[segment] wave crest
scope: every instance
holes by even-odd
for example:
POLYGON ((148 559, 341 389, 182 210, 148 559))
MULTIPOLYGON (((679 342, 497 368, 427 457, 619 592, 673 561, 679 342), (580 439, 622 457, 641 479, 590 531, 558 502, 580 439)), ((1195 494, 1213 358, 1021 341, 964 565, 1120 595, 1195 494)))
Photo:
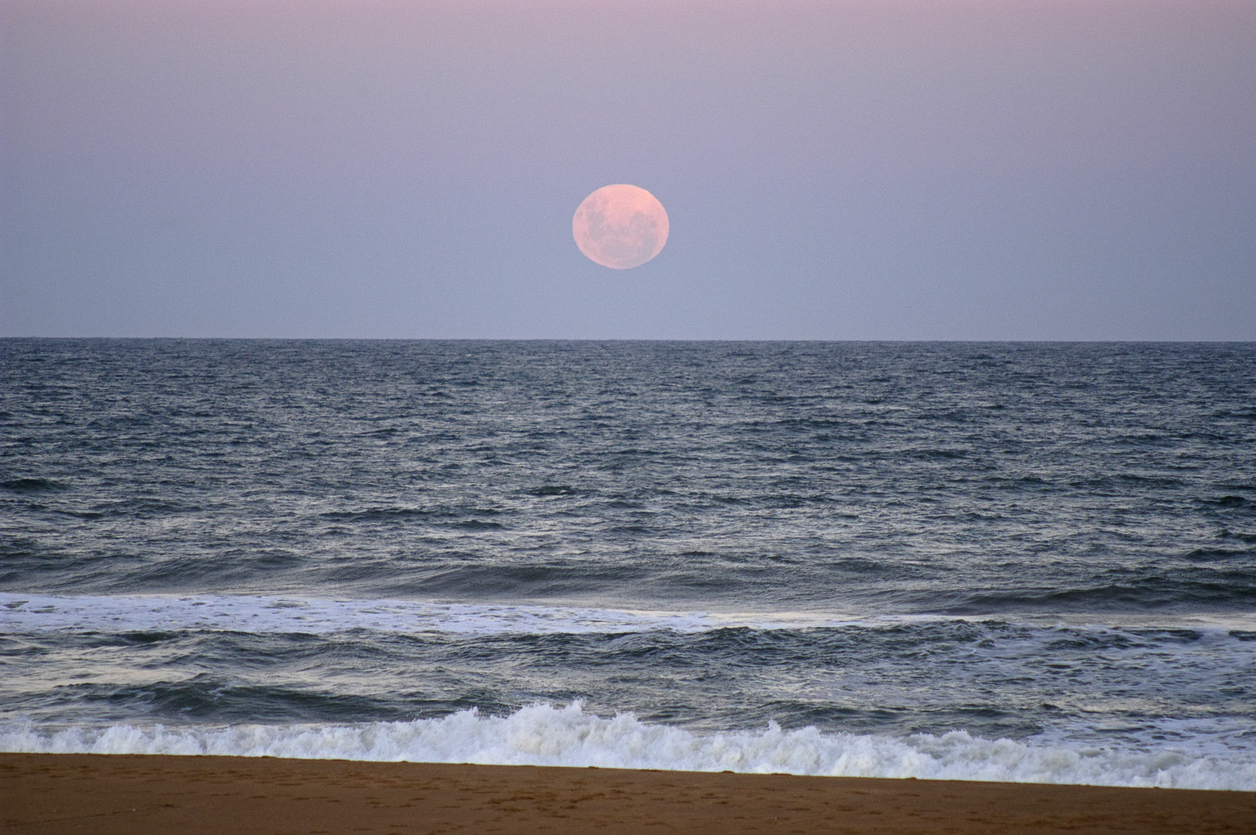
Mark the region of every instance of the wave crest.
POLYGON ((584 711, 579 701, 563 707, 537 703, 507 716, 481 716, 474 708, 438 718, 399 722, 317 726, 244 725, 213 728, 115 725, 107 727, 42 728, 31 724, 0 727, 0 749, 8 752, 259 756, 299 758, 618 768, 840 776, 968 780, 1256 791, 1256 761, 1236 762, 1232 751, 1221 758, 1178 750, 1124 751, 1109 748, 1027 744, 1006 739, 988 740, 960 731, 900 738, 842 733, 825 734, 812 727, 787 731, 772 723, 766 730, 702 735, 679 728, 643 723, 628 713, 605 719, 584 711))

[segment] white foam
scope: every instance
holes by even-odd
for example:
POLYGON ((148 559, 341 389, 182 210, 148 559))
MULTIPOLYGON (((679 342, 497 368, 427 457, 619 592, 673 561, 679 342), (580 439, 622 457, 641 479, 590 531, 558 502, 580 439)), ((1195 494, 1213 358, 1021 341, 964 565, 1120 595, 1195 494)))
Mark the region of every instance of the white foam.
POLYGON ((535 704, 506 717, 482 716, 472 709, 438 719, 331 726, 237 726, 213 728, 174 728, 134 726, 43 728, 29 724, 0 727, 0 750, 15 752, 266 756, 300 758, 622 768, 841 776, 972 780, 1256 791, 1256 760, 1247 752, 1213 755, 1171 749, 1131 750, 981 739, 962 732, 901 738, 847 734, 824 734, 812 728, 785 732, 773 724, 763 731, 700 735, 683 729, 642 723, 628 713, 608 719, 585 713, 578 702, 562 707, 535 704))

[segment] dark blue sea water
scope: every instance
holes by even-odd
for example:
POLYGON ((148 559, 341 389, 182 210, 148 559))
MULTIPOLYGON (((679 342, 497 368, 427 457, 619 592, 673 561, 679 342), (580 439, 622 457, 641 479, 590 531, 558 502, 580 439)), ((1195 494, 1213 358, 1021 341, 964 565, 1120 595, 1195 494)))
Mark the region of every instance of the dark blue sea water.
POLYGON ((0 340, 0 749, 219 753, 852 774, 1256 789, 1256 345, 68 340, 0 340))

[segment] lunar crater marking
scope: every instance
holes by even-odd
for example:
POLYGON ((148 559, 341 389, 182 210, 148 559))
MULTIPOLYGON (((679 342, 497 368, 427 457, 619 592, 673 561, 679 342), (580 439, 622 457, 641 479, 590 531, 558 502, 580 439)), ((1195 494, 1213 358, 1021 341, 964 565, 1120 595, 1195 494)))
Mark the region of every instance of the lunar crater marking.
POLYGON ((614 184, 599 189, 588 196, 580 205, 573 218, 573 235, 580 250, 595 263, 615 269, 626 269, 638 266, 650 260, 660 252, 667 240, 669 225, 667 214, 657 199, 646 190, 628 184, 614 184))

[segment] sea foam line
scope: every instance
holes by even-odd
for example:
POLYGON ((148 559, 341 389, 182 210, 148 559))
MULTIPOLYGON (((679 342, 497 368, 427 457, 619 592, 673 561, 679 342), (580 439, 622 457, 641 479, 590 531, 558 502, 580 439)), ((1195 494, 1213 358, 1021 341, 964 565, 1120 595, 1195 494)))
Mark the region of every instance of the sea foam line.
POLYGON ((1226 618, 1178 616, 1172 619, 1040 616, 1027 617, 914 614, 838 615, 801 612, 744 613, 649 611, 554 605, 455 603, 401 600, 338 600, 268 595, 73 595, 57 596, 0 592, 0 634, 63 632, 94 632, 110 634, 151 631, 212 631, 260 634, 328 634, 356 630, 403 634, 438 633, 473 635, 623 633, 665 631, 690 634, 737 627, 762 630, 854 627, 883 628, 920 623, 995 620, 1050 627, 1067 625, 1073 628, 1188 628, 1211 631, 1256 630, 1256 617, 1234 615, 1226 618))
POLYGON ((938 736, 922 734, 899 738, 841 733, 825 734, 813 728, 785 731, 773 724, 763 731, 698 734, 679 728, 642 723, 629 713, 607 719, 586 713, 578 701, 562 708, 540 703, 499 718, 468 710, 440 718, 402 722, 315 726, 246 725, 212 728, 115 725, 108 727, 43 728, 29 723, 0 727, 0 749, 7 752, 264 756, 296 758, 588 767, 812 775, 967 780, 1256 791, 1256 761, 1192 754, 1176 750, 1136 751, 1061 745, 1037 745, 1005 739, 987 740, 958 731, 938 736))
POLYGON ((263 634, 287 633, 328 634, 356 629, 407 634, 430 632, 482 635, 616 633, 670 630, 687 634, 737 626, 765 629, 836 625, 849 622, 798 615, 769 616, 708 614, 704 612, 650 612, 567 606, 468 604, 394 600, 334 600, 254 595, 121 596, 77 595, 66 596, 22 595, 0 592, 0 633, 35 633, 58 631, 126 632, 175 630, 236 631, 263 634))

